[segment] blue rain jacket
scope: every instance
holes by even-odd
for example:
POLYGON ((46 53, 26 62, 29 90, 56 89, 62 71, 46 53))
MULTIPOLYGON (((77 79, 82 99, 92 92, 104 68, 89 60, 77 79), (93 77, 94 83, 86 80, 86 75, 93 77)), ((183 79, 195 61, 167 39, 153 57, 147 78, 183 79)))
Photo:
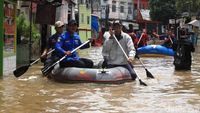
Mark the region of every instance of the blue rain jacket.
MULTIPOLYGON (((64 56, 65 51, 71 51, 73 50, 82 44, 82 43, 78 34, 76 33, 73 34, 69 34, 69 32, 66 32, 59 37, 57 42, 55 46, 55 50, 59 53, 57 54, 59 58, 60 56, 60 58, 64 56)), ((76 51, 71 54, 73 55, 67 56, 66 56, 64 60, 78 60, 80 59, 79 56, 78 56, 76 51)), ((91 47, 90 46, 88 42, 87 44, 81 47, 80 49, 83 49, 91 47)))

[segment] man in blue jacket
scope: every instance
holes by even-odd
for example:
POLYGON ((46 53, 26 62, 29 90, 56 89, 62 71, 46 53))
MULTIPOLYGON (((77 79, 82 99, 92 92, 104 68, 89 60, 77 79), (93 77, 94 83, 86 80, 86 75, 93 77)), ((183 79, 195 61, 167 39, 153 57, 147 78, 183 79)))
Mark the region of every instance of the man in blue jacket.
MULTIPOLYGON (((58 53, 58 57, 62 58, 65 54, 66 55, 65 59, 60 62, 60 67, 77 67, 88 68, 92 68, 93 66, 93 61, 89 59, 84 58, 80 58, 77 54, 77 52, 75 52, 71 53, 72 49, 73 50, 82 44, 81 39, 80 41, 80 36, 78 35, 76 31, 77 31, 77 22, 74 20, 70 20, 68 23, 68 27, 66 32, 64 33, 59 37, 57 42, 55 46, 55 49, 58 53)), ((81 49, 89 48, 90 47, 89 43, 80 48, 81 49)))

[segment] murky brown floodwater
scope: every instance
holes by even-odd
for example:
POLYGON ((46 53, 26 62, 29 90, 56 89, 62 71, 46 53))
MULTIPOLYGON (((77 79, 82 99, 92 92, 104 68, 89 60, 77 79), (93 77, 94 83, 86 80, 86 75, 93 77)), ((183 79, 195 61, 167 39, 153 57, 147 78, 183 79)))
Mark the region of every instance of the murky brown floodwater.
MULTIPOLYGON (((135 69, 138 74, 141 78, 149 86, 145 87, 140 85, 139 84, 138 80, 121 84, 104 84, 86 83, 66 84, 58 83, 49 80, 41 76, 41 72, 40 71, 41 67, 39 64, 29 68, 28 72, 23 75, 19 78, 15 78, 13 75, 5 76, 3 80, 0 80, 0 112, 3 113, 136 113, 184 113, 200 113, 200 52, 193 53, 193 63, 191 71, 175 71, 172 63, 173 59, 172 57, 160 58, 140 58, 144 63, 149 71, 154 75, 156 79, 147 79, 144 69, 138 61, 135 64, 135 69)), ((92 56, 94 61, 98 61, 100 53, 98 49, 92 49, 92 56)))

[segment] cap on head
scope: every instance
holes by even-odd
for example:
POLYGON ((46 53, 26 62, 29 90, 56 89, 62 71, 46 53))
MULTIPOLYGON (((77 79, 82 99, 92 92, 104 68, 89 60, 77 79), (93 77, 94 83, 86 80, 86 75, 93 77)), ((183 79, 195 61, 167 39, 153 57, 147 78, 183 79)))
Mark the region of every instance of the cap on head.
POLYGON ((119 20, 115 20, 113 23, 113 26, 117 25, 121 26, 122 24, 123 23, 119 20))
POLYGON ((64 23, 61 21, 57 21, 54 26, 56 27, 60 27, 64 26, 64 23))
POLYGON ((76 20, 72 19, 73 20, 69 20, 68 25, 77 25, 77 24, 76 20))

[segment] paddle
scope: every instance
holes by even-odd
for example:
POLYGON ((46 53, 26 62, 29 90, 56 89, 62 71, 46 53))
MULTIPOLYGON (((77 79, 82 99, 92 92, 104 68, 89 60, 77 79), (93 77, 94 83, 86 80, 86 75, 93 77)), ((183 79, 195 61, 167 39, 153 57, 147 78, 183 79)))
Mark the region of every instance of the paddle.
POLYGON ((173 45, 173 42, 171 36, 169 36, 169 39, 172 45, 173 45))
MULTIPOLYGON (((114 34, 113 36, 114 38, 118 44, 125 56, 128 61, 128 57, 121 45, 115 36, 114 34)), ((140 77, 136 74, 137 78, 138 77, 140 84, 141 85, 147 86, 147 84, 142 81, 140 77)), ((129 63, 132 67, 133 67, 131 63, 129 63)), ((131 77, 133 78, 135 77, 132 77, 132 74, 131 77)))
POLYGON ((154 78, 154 77, 147 69, 144 65, 142 61, 140 60, 139 56, 135 57, 138 59, 144 68, 146 72, 147 77, 150 78, 154 78))
MULTIPOLYGON (((29 68, 31 66, 40 60, 40 58, 37 59, 33 62, 30 64, 23 66, 20 67, 13 71, 13 73, 15 77, 19 77, 25 73, 29 68)), ((46 54, 48 54, 52 53, 55 49, 53 49, 46 54)))
POLYGON ((138 43, 137 41, 137 46, 138 46, 140 42, 143 37, 143 32, 140 37, 138 43))
MULTIPOLYGON (((56 62, 47 68, 43 69, 42 72, 45 77, 49 72, 51 72, 53 70, 54 66, 64 59, 67 55, 64 56, 56 62)), ((90 40, 89 40, 85 42, 70 52, 73 53, 74 52, 86 44, 90 42, 90 40)))

